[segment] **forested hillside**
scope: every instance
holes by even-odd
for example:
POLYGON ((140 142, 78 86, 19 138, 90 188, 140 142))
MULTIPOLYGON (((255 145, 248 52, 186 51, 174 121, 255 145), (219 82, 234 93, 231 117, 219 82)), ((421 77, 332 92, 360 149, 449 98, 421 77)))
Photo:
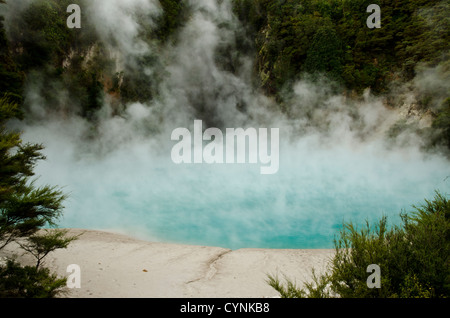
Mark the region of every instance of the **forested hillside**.
POLYGON ((435 65, 448 60, 449 39, 448 18, 449 8, 447 2, 426 1, 366 1, 362 0, 348 1, 335 0, 285 1, 262 1, 236 0, 236 11, 239 17, 248 27, 253 37, 257 39, 256 44, 258 52, 257 60, 260 74, 266 74, 266 81, 262 84, 270 91, 277 92, 285 82, 291 80, 303 72, 327 72, 334 78, 344 84, 346 88, 359 92, 368 87, 378 94, 388 90, 389 82, 399 77, 403 80, 411 80, 415 75, 415 68, 420 63, 435 65), (381 28, 369 29, 366 25, 366 20, 369 15, 365 10, 372 2, 379 5, 382 13, 381 28))
MULTIPOLYGON (((278 102, 279 108, 289 116, 295 116, 290 110, 288 103, 293 82, 303 78, 319 81, 325 77, 331 81, 336 92, 358 99, 368 88, 373 95, 385 96, 387 107, 400 107, 404 102, 396 97, 411 88, 415 97, 415 103, 409 111, 428 116, 433 122, 423 133, 432 146, 442 144, 450 145, 450 101, 448 97, 448 86, 423 85, 422 89, 417 89, 420 82, 414 82, 417 75, 432 70, 442 83, 449 80, 449 1, 405 0, 398 1, 348 0, 232 0, 233 11, 242 27, 238 32, 225 24, 220 27, 226 32, 235 32, 235 43, 219 46, 216 62, 222 69, 237 74, 242 67, 242 56, 251 56, 253 63, 253 86, 278 102), (373 2, 381 7, 381 28, 370 29, 366 26, 367 8, 373 2)), ((138 40, 151 49, 130 59, 123 57, 122 43, 104 43, 104 32, 91 20, 83 12, 81 29, 69 29, 66 25, 66 8, 72 2, 86 8, 84 0, 36 0, 24 8, 12 2, 0 6, 7 11, 10 22, 7 31, 1 25, 0 92, 23 102, 25 87, 31 83, 41 82, 39 95, 45 97, 47 108, 66 113, 74 112, 95 122, 96 111, 100 109, 105 98, 111 98, 117 115, 130 102, 151 100, 161 92, 159 85, 167 74, 164 58, 158 53, 178 41, 178 32, 192 14, 192 1, 161 0, 155 13, 144 13, 136 18, 139 24, 138 40), (75 105, 63 106, 52 93, 62 87, 67 88, 67 100, 76 101, 75 105), (151 68, 151 72, 144 72, 143 68, 151 68)), ((411 124, 399 123, 391 132, 397 134, 404 129, 411 129, 411 124)), ((117 30, 107 30, 116 41, 121 28, 119 23, 117 30)), ((235 107, 245 110, 245 105, 239 104, 235 107)))

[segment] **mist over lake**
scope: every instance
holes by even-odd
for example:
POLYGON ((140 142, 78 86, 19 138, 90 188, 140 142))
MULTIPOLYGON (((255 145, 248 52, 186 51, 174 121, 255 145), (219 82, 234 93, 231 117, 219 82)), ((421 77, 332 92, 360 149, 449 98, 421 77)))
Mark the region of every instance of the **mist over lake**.
MULTIPOLYGON (((286 82, 276 97, 266 93, 264 85, 254 84, 255 51, 248 49, 256 40, 248 37, 247 30, 237 16, 230 1, 188 1, 188 17, 179 26, 171 41, 160 43, 150 31, 155 30, 163 10, 158 1, 130 0, 126 1, 92 1, 82 6, 83 22, 80 33, 95 34, 95 41, 76 47, 65 55, 63 71, 80 68, 100 75, 85 91, 68 86, 65 78, 53 78, 36 68, 28 75, 24 97, 27 114, 25 120, 10 125, 23 131, 23 141, 43 144, 46 157, 36 168, 37 184, 59 185, 69 195, 59 227, 111 230, 148 240, 224 247, 234 249, 250 247, 265 248, 333 248, 333 238, 346 221, 361 225, 367 221, 374 222, 387 215, 389 224, 399 224, 401 212, 412 211, 412 205, 433 197, 436 190, 448 195, 450 188, 450 168, 447 148, 427 145, 431 115, 418 107, 413 92, 427 92, 429 109, 438 109, 449 90, 448 75, 440 65, 418 68, 413 80, 404 85, 393 86, 390 94, 374 93, 369 86, 355 98, 353 90, 344 91, 339 83, 323 74, 314 76, 306 74, 286 82), (203 120, 203 130, 215 127, 225 132, 227 128, 279 128, 279 166, 276 174, 260 174, 261 163, 177 164, 171 159, 171 150, 177 142, 170 139, 173 130, 184 126, 192 132, 194 120, 203 120), (80 95, 90 97, 95 107, 86 108, 80 95), (88 89, 99 83, 98 96, 88 89), (126 81, 126 74, 132 73, 134 81, 126 81), (120 103, 119 94, 130 99, 120 103)), ((19 1, 10 8, 5 20, 10 34, 15 35, 13 21, 29 6, 29 1, 19 1)))

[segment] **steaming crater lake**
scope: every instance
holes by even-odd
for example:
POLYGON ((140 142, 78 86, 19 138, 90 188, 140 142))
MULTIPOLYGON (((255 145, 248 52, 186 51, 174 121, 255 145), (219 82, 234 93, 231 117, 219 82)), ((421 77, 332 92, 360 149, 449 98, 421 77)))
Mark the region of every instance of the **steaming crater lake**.
POLYGON ((438 156, 423 157, 420 153, 412 151, 381 152, 377 149, 366 148, 358 150, 337 146, 332 149, 312 149, 303 146, 283 148, 280 154, 280 168, 278 173, 273 175, 260 175, 259 164, 223 165, 175 165, 170 159, 170 151, 164 156, 153 156, 148 148, 129 146, 102 158, 81 155, 75 156, 76 151, 48 137, 45 152, 47 159, 39 164, 36 171, 42 183, 61 186, 69 196, 59 226, 63 228, 68 227, 117 231, 138 238, 154 241, 224 247, 232 249, 247 248, 333 248, 333 240, 344 222, 350 222, 362 226, 367 220, 373 224, 386 214, 389 224, 400 224, 400 213, 414 210, 411 205, 421 205, 425 199, 433 199, 436 190, 448 195, 450 187, 450 166, 446 160, 438 156))

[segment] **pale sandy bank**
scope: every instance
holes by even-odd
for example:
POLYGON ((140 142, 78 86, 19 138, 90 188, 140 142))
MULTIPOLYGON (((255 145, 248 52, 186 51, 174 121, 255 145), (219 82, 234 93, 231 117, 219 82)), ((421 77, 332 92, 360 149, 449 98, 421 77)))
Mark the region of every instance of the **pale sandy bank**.
MULTIPOLYGON (((246 249, 232 250, 216 247, 195 246, 149 242, 135 239, 119 234, 99 231, 71 229, 69 235, 84 233, 65 250, 58 250, 48 255, 44 264, 59 275, 68 277, 67 267, 71 264, 79 264, 81 288, 71 288, 65 297, 151 297, 189 298, 220 297, 230 298, 253 297, 277 297, 278 293, 266 283, 267 274, 277 275, 281 278, 285 274, 300 285, 305 281, 310 281, 312 267, 320 274, 335 251, 328 249, 246 249)), ((2 252, 2 256, 19 251, 11 244, 2 252)), ((24 261, 31 261, 28 255, 23 255, 24 261)))

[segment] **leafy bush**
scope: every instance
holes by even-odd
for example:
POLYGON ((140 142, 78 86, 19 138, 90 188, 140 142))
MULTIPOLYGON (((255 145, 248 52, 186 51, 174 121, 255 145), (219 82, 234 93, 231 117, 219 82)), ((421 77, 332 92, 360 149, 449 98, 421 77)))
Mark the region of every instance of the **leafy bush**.
POLYGON ((9 260, 5 266, 0 268, 0 297, 40 298, 51 298, 61 293, 66 284, 66 278, 58 278, 55 274, 51 274, 48 268, 37 268, 33 266, 23 266, 15 261, 9 260))
POLYGON ((382 218, 374 228, 368 222, 360 231, 351 223, 346 223, 335 241, 336 252, 330 263, 328 272, 321 276, 314 276, 313 282, 306 284, 304 289, 297 288, 288 278, 284 286, 277 277, 269 276, 268 283, 279 292, 282 297, 329 297, 358 298, 381 297, 388 298, 437 297, 450 297, 450 201, 438 192, 433 201, 425 200, 424 204, 418 207, 414 206, 415 210, 409 214, 401 214, 402 220, 402 226, 394 226, 388 229, 386 217, 382 218), (377 264, 381 271, 381 288, 368 288, 367 279, 369 275, 366 271, 369 264, 377 264))

